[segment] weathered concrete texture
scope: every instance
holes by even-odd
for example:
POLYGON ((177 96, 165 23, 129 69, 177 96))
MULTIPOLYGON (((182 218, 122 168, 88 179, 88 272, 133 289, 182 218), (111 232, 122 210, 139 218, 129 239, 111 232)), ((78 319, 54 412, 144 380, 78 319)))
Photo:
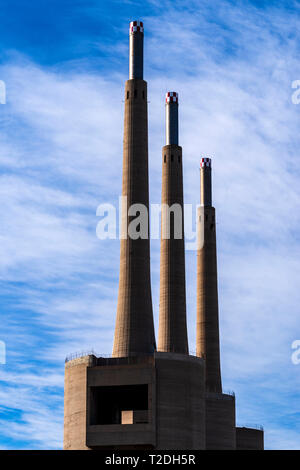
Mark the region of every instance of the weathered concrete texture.
POLYGON ((204 363, 201 359, 190 356, 184 355, 165 353, 156 353, 155 358, 156 368, 157 394, 156 398, 157 408, 157 445, 156 449, 167 450, 190 450, 205 449, 205 402, 204 363))
POLYGON ((184 232, 183 201, 182 149, 179 145, 166 145, 162 151, 162 208, 161 231, 160 288, 158 351, 173 352, 188 354, 188 344, 186 318, 186 292, 185 269, 184 232))
POLYGON ((259 429, 248 428, 242 427, 236 427, 236 450, 264 450, 264 431, 259 429))
MULTIPOLYGON (((117 357, 128 356, 141 353, 151 353, 156 349, 153 320, 150 275, 150 256, 149 227, 145 239, 139 238, 135 240, 129 237, 121 240, 120 249, 120 269, 118 303, 113 352, 113 356, 117 357)), ((147 90, 146 81, 136 79, 126 81, 125 92, 125 107, 123 157, 123 172, 122 195, 128 199, 122 211, 122 233, 126 235, 129 224, 133 217, 128 215, 128 209, 135 204, 142 204, 149 209, 148 168, 147 90)))
POLYGON ((207 392, 206 397, 206 450, 234 450, 236 446, 235 409, 235 397, 231 395, 216 393, 211 393, 207 392))
POLYGON ((96 358, 93 356, 85 356, 66 363, 65 372, 64 399, 64 439, 63 448, 66 450, 88 450, 86 443, 87 404, 87 368, 93 365, 96 358))
MULTIPOLYGON (((100 365, 93 367, 88 370, 87 381, 88 390, 87 407, 88 411, 87 432, 87 446, 94 448, 103 448, 107 449, 112 447, 121 448, 125 447, 129 449, 138 446, 142 446, 142 448, 154 448, 156 444, 156 415, 155 411, 156 387, 156 377, 154 361, 154 356, 135 357, 127 359, 127 365, 121 358, 120 363, 118 359, 109 359, 105 361, 106 365, 100 365), (123 400, 124 396, 124 390, 126 386, 132 386, 132 390, 141 385, 147 385, 147 393, 148 423, 121 424, 121 421, 122 411, 129 411, 123 400), (117 412, 121 412, 119 416, 120 419, 110 424, 100 424, 100 419, 101 411, 106 409, 110 406, 115 407, 117 412), (114 387, 120 390, 120 396, 117 397, 112 404, 102 399, 100 394, 97 398, 97 390, 104 390, 108 387, 114 387)), ((129 406, 132 410, 132 403, 137 407, 139 398, 138 393, 135 397, 133 392, 132 400, 129 402, 129 406)), ((138 408, 133 409, 133 411, 145 411, 138 408)), ((110 395, 106 395, 107 401, 110 395)))
POLYGON ((89 367, 89 359, 82 363, 68 362, 66 369, 65 401, 66 405, 64 449, 116 449, 168 449, 172 450, 205 449, 205 382, 204 363, 202 359, 186 355, 167 353, 156 353, 151 356, 128 357, 125 365, 124 358, 103 360, 100 358, 89 367), (105 421, 109 407, 114 411, 114 416, 110 415, 112 423, 105 421), (146 403, 141 402, 141 390, 146 386, 146 403), (132 424, 121 424, 128 411, 126 420, 131 419, 132 424), (132 391, 126 396, 127 387, 132 391))
POLYGON ((198 208, 197 235, 197 319, 196 352, 197 356, 205 358, 206 364, 206 391, 222 393, 220 362, 219 333, 218 300, 217 272, 216 237, 215 209, 209 206, 202 206, 198 208))

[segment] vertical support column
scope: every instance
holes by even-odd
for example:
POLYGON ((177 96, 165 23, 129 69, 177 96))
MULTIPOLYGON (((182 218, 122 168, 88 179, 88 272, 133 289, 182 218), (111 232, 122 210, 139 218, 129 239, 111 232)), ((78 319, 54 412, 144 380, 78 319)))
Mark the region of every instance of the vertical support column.
POLYGON ((186 318, 186 298, 185 265, 184 230, 182 156, 182 149, 178 144, 178 94, 174 92, 168 92, 166 96, 166 145, 162 150, 162 206, 161 239, 160 284, 159 324, 158 347, 159 351, 188 354, 188 344, 186 318))
POLYGON ((113 357, 120 357, 152 353, 156 350, 153 319, 150 272, 149 210, 148 155, 147 88, 147 84, 143 79, 143 23, 138 21, 130 22, 130 77, 125 86, 125 106, 123 156, 123 171, 122 194, 125 202, 122 211, 122 232, 126 238, 122 239, 120 245, 120 269, 118 301, 113 352, 113 357), (139 210, 146 211, 146 220, 149 224, 141 230, 140 237, 133 239, 129 237, 127 229, 133 217, 127 214, 130 209, 139 217, 139 210))
POLYGON ((205 358, 206 364, 206 390, 210 392, 222 392, 220 364, 219 329, 218 306, 217 267, 216 242, 216 235, 215 210, 212 206, 211 183, 211 158, 201 158, 201 205, 198 210, 197 225, 198 244, 197 249, 197 326, 196 349, 197 356, 205 358))

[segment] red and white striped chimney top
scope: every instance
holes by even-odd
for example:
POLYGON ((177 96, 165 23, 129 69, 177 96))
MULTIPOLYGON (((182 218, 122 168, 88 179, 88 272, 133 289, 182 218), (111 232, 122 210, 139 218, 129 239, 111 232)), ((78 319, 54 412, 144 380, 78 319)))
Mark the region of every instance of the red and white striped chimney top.
POLYGON ((131 22, 130 23, 130 27, 129 31, 130 33, 139 32, 144 32, 143 22, 141 21, 133 21, 131 22))
POLYGON ((178 93, 174 92, 167 92, 166 95, 166 103, 168 103, 173 102, 178 103, 178 93))
POLYGON ((200 165, 201 168, 207 167, 211 168, 211 159, 209 158, 201 158, 200 165))

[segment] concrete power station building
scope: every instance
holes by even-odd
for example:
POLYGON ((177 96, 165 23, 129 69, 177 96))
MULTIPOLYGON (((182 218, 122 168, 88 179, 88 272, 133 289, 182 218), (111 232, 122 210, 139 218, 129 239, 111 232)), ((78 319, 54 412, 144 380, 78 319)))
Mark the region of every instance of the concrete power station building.
MULTIPOLYGON (((178 94, 170 91, 166 96, 166 144, 162 149, 162 203, 159 318, 158 343, 156 347, 152 305, 150 271, 150 245, 149 236, 134 239, 128 236, 121 239, 119 289, 113 353, 110 359, 89 354, 66 361, 65 380, 64 449, 147 449, 186 450, 209 449, 263 449, 263 430, 254 428, 236 427, 235 396, 222 391, 220 363, 215 210, 212 205, 211 162, 209 158, 201 158, 201 194, 197 220, 197 323, 196 356, 189 354, 186 315, 185 257, 184 240, 184 217, 178 222, 166 208, 175 204, 183 210, 183 188, 182 149, 178 144, 178 94)), ((149 209, 148 158, 147 83, 143 78, 143 22, 135 21, 130 23, 130 57, 129 78, 125 85, 125 103, 122 195, 128 199, 122 214, 122 230, 126 230, 132 218, 130 208, 136 204, 142 204, 149 209)))

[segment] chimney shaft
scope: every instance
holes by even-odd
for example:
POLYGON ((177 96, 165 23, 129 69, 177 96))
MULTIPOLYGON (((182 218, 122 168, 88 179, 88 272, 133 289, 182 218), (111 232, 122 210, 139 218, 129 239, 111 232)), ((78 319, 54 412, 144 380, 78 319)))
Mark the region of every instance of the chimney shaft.
POLYGON ((143 22, 138 21, 134 21, 130 23, 129 35, 130 41, 129 64, 129 79, 143 79, 143 43, 144 33, 143 22))
POLYGON ((210 392, 222 392, 220 364, 219 331, 218 304, 217 267, 215 210, 212 206, 211 189, 211 159, 207 158, 202 158, 200 171, 201 187, 201 205, 198 209, 197 220, 197 322, 196 352, 197 356, 205 358, 206 362, 206 390, 210 392))
POLYGON ((148 163, 148 134, 147 111, 147 84, 142 78, 142 69, 143 57, 142 53, 143 29, 142 23, 137 21, 130 24, 130 42, 131 46, 130 65, 130 77, 125 86, 125 106, 123 152, 123 170, 122 193, 123 198, 122 217, 122 234, 127 237, 120 241, 120 268, 118 302, 113 351, 113 357, 120 357, 153 353, 156 348, 154 330, 152 306, 150 272, 149 212, 148 163), (130 229, 130 223, 140 215, 135 209, 137 203, 143 211, 146 210, 147 227, 140 228, 141 237, 131 239, 126 228, 130 229), (131 216, 127 215, 130 208, 131 216), (137 215, 132 216, 133 212, 137 215))
POLYGON ((160 288, 159 323, 158 350, 161 351, 188 354, 188 344, 186 320, 186 295, 185 272, 184 229, 183 203, 182 149, 178 144, 178 94, 170 91, 166 96, 166 145, 162 150, 162 208, 161 231, 160 288))
POLYGON ((166 96, 166 104, 165 109, 166 107, 166 145, 178 145, 178 97, 177 93, 173 92, 168 92, 166 96))
POLYGON ((201 161, 200 168, 200 186, 201 190, 200 195, 200 202, 201 206, 211 206, 212 204, 212 196, 211 173, 211 159, 207 158, 203 158, 201 161))

